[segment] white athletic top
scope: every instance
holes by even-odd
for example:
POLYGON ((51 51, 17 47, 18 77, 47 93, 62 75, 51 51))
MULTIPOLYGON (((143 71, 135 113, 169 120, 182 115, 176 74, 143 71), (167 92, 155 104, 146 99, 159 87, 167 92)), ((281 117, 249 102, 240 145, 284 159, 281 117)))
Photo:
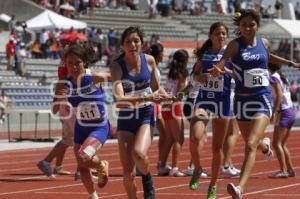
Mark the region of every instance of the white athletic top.
POLYGON ((277 72, 271 75, 271 81, 279 83, 280 86, 283 94, 281 101, 281 110, 283 110, 293 107, 293 104, 291 98, 291 94, 289 88, 289 86, 283 83, 283 82, 280 77, 280 76, 277 72))

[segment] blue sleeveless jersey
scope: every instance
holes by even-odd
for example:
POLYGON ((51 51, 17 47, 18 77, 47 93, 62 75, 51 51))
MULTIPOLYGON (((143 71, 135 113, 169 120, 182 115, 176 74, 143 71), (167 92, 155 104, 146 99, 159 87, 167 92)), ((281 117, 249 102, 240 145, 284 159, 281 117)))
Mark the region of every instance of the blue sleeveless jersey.
MULTIPOLYGON (((152 93, 150 85, 151 79, 151 75, 149 71, 145 54, 140 54, 141 64, 141 68, 139 74, 134 76, 130 74, 128 70, 125 62, 124 57, 118 58, 118 62, 122 70, 122 75, 121 79, 125 97, 126 96, 144 96, 152 93)), ((132 108, 120 108, 117 124, 117 131, 126 131, 135 134, 137 133, 139 128, 144 124, 148 124, 154 127, 154 112, 153 107, 150 102, 145 102, 139 106, 132 108)))
MULTIPOLYGON (((225 96, 230 96, 231 76, 227 74, 224 75, 219 77, 214 78, 212 77, 208 77, 208 81, 205 83, 201 85, 198 96, 200 95, 204 96, 201 98, 208 98, 213 101, 219 101, 219 99, 224 97, 225 96)), ((202 74, 209 74, 208 70, 212 68, 213 66, 214 65, 218 63, 223 55, 226 48, 222 48, 218 53, 212 53, 208 51, 207 51, 203 54, 201 68, 202 74)), ((231 63, 227 62, 225 65, 227 68, 232 69, 232 67, 231 63)))
POLYGON ((249 47, 243 42, 240 36, 237 40, 239 47, 239 52, 231 60, 236 83, 235 92, 237 94, 254 94, 270 93, 269 87, 268 58, 268 51, 264 45, 261 37, 256 37, 257 45, 254 47, 249 47))
POLYGON ((150 71, 149 71, 145 54, 142 53, 140 56, 141 62, 141 66, 140 73, 134 76, 130 74, 127 68, 124 58, 122 56, 118 61, 119 65, 121 66, 122 72, 122 76, 121 78, 125 97, 129 95, 134 96, 143 96, 151 94, 151 89, 150 85, 151 77, 150 71))
POLYGON ((69 85, 66 86, 69 87, 70 94, 69 92, 68 100, 76 110, 76 118, 82 122, 86 122, 87 123, 97 121, 102 121, 102 122, 106 121, 107 117, 104 105, 104 94, 102 88, 97 87, 93 82, 90 70, 88 69, 87 69, 85 74, 79 86, 71 82, 69 85))

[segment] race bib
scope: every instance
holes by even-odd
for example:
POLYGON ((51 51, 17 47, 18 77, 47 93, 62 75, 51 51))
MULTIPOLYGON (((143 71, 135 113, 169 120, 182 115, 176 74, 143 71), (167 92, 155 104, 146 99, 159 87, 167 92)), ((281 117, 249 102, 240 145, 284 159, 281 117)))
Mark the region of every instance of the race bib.
POLYGON ((76 118, 79 120, 90 120, 101 119, 101 115, 98 108, 97 103, 93 102, 90 102, 86 103, 81 103, 77 108, 76 114, 76 118))
POLYGON ((222 76, 218 77, 214 77, 208 76, 207 81, 203 84, 202 85, 201 89, 203 90, 215 92, 223 92, 224 86, 224 77, 222 76))
POLYGON ((269 86, 269 74, 267 69, 260 69, 256 68, 256 69, 245 70, 244 73, 244 86, 249 88, 258 87, 264 87, 269 86))

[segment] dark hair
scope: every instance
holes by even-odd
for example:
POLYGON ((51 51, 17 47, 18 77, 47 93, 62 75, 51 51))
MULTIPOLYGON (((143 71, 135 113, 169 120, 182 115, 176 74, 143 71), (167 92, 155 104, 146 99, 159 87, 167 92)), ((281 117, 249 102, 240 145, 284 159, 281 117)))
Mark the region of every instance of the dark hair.
POLYGON ((121 36, 121 43, 123 46, 126 37, 131 34, 133 33, 137 33, 140 38, 142 45, 144 41, 143 39, 144 35, 144 33, 140 27, 138 26, 131 26, 127 28, 123 31, 123 32, 121 36))
POLYGON ((69 54, 73 54, 81 58, 85 64, 85 68, 87 68, 89 64, 92 64, 98 61, 98 59, 92 45, 88 43, 85 43, 80 45, 76 44, 70 45, 69 48, 68 46, 64 52, 64 60, 69 54))
MULTIPOLYGON (((233 17, 234 24, 233 22, 234 25, 239 26, 241 19, 249 16, 253 18, 256 22, 259 27, 260 25, 260 17, 259 15, 255 10, 251 9, 242 9, 238 12, 234 14, 236 15, 233 17)), ((240 32, 238 26, 234 31, 234 33, 238 36, 240 36, 240 32)))
POLYGON ((281 66, 279 64, 269 63, 268 68, 272 73, 278 72, 277 73, 279 74, 280 78, 284 84, 289 85, 289 83, 287 79, 283 74, 281 71, 281 66))
MULTIPOLYGON (((196 48, 194 51, 194 53, 198 60, 201 60, 203 55, 205 52, 206 51, 212 46, 212 42, 211 39, 207 39, 204 43, 200 48, 196 48)), ((212 34, 215 30, 216 29, 220 27, 224 27, 226 29, 227 35, 228 33, 228 28, 224 23, 220 22, 217 22, 213 23, 210 27, 209 34, 212 34)))
POLYGON ((149 54, 153 56, 156 60, 157 59, 161 52, 162 53, 164 50, 164 48, 162 44, 158 43, 151 45, 149 50, 149 54))
POLYGON ((168 78, 173 79, 178 79, 180 75, 183 75, 185 77, 189 76, 188 75, 188 71, 186 66, 185 65, 188 60, 189 56, 187 51, 184 49, 180 49, 176 51, 173 56, 173 59, 169 65, 170 71, 169 69, 168 78))

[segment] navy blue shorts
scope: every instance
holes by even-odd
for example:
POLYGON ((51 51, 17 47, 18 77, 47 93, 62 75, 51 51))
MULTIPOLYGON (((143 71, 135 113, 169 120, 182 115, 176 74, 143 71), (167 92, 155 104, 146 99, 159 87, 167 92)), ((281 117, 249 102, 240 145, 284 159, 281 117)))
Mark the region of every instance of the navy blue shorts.
POLYGON ((139 128, 144 124, 148 124, 153 127, 154 127, 155 124, 154 119, 154 109, 152 105, 148 105, 150 106, 146 106, 146 107, 128 110, 120 110, 119 113, 117 124, 117 131, 127 131, 136 134, 139 128))
POLYGON ((221 99, 220 97, 216 98, 213 98, 201 97, 199 94, 195 103, 195 108, 201 108, 212 114, 212 116, 216 116, 222 118, 231 118, 233 115, 230 105, 230 98, 229 94, 228 96, 224 95, 221 99))
POLYGON ((85 140, 89 137, 91 137, 95 138, 103 145, 106 141, 108 137, 110 128, 109 122, 108 120, 104 120, 98 125, 81 125, 77 120, 75 124, 74 135, 74 143, 77 144, 83 144, 85 140))
POLYGON ((235 95, 234 100, 234 114, 237 120, 242 121, 249 121, 255 118, 255 115, 260 113, 265 115, 270 118, 272 114, 272 109, 271 105, 272 101, 272 98, 270 93, 265 93, 263 94, 255 95, 251 96, 247 96, 235 95))

